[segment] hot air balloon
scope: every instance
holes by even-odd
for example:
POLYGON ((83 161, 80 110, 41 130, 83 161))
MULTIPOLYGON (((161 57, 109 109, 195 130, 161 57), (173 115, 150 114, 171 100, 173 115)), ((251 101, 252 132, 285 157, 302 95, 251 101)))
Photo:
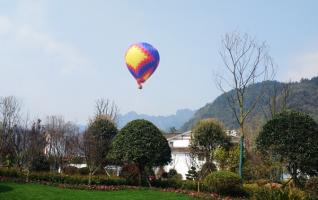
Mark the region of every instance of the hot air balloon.
POLYGON ((147 43, 144 42, 131 45, 126 52, 125 57, 126 64, 128 69, 135 79, 136 79, 138 86, 139 89, 142 89, 142 84, 151 76, 158 66, 160 57, 158 51, 151 45, 147 43))

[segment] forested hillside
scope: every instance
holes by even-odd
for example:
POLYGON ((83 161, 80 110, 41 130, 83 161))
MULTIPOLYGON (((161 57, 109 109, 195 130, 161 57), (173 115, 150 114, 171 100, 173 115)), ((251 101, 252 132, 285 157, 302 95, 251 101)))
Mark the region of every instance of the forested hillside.
MULTIPOLYGON (((318 122, 318 77, 315 77, 311 79, 303 79, 299 82, 295 82, 289 83, 289 95, 287 99, 287 108, 292 109, 308 113, 318 122)), ((228 103, 226 95, 234 95, 234 89, 226 94, 219 95, 212 103, 207 104, 198 110, 196 112, 193 117, 182 126, 183 131, 191 129, 192 125, 199 120, 205 118, 217 118, 225 124, 227 128, 232 129, 238 128, 238 124, 232 111, 228 105, 228 103)), ((264 90, 266 94, 261 98, 254 111, 247 120, 251 121, 257 117, 259 119, 265 118, 265 114, 269 104, 269 96, 273 96, 276 90, 277 99, 281 98, 283 88, 285 87, 287 83, 285 83, 274 81, 267 81, 251 85, 247 89, 246 102, 246 106, 249 106, 258 95, 260 90, 264 90)))

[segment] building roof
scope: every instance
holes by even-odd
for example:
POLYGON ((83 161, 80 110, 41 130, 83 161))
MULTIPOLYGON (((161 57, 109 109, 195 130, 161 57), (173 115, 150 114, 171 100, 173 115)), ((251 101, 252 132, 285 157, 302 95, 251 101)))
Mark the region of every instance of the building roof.
POLYGON ((164 134, 164 137, 169 140, 171 138, 177 135, 182 134, 180 133, 167 133, 169 134, 164 134))
MULTIPOLYGON (((191 131, 186 131, 188 132, 180 133, 168 134, 164 136, 167 138, 167 140, 172 142, 175 140, 191 140, 191 131)), ((237 131, 233 130, 228 130, 226 131, 227 135, 231 137, 231 141, 234 143, 239 143, 239 141, 240 137, 238 136, 237 131)), ((189 151, 189 147, 174 147, 172 143, 172 145, 169 144, 172 152, 175 153, 180 153, 178 152, 184 153, 188 153, 189 151)))
POLYGON ((172 136, 166 139, 168 140, 179 139, 183 139, 185 137, 190 137, 191 135, 191 131, 187 131, 187 132, 177 134, 172 136))

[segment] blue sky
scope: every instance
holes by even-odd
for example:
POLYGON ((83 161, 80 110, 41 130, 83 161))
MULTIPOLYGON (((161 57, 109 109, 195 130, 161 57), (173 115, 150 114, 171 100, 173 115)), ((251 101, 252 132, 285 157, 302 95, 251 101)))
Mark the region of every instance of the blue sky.
POLYGON ((63 115, 66 119, 84 124, 94 111, 94 101, 98 98, 108 98, 115 101, 122 114, 133 110, 139 113, 158 115, 173 114, 177 109, 184 108, 196 109, 210 102, 220 94, 214 82, 213 72, 222 69, 222 63, 218 53, 221 48, 221 37, 228 32, 237 31, 255 36, 259 41, 266 41, 270 48, 270 53, 278 66, 277 81, 299 80, 302 76, 308 78, 318 75, 318 1, 260 1, 164 0, 106 0, 58 0, 50 1, 30 0, 18 1, 0 1, 0 92, 0 96, 15 95, 23 102, 24 112, 29 112, 34 117, 43 117, 47 115, 63 115), (143 90, 138 90, 135 81, 127 70, 124 61, 124 54, 129 45, 142 41, 149 42, 159 50, 161 60, 158 69, 146 83, 143 90))

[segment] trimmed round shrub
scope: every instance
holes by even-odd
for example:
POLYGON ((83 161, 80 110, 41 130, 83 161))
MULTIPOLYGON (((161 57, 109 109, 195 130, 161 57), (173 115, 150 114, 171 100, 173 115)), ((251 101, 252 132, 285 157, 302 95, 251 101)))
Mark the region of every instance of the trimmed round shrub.
POLYGON ((214 172, 209 175, 204 179, 204 183, 209 191, 214 192, 221 194, 235 196, 240 195, 244 192, 241 178, 236 174, 232 172, 226 171, 216 171, 218 172, 214 172))
POLYGON ((217 171, 216 165, 212 162, 206 162, 201 168, 201 170, 199 172, 199 176, 202 178, 204 178, 213 172, 217 171))
POLYGON ((182 175, 177 172, 178 171, 174 169, 170 169, 168 173, 167 174, 167 178, 169 179, 178 180, 182 180, 182 175))

